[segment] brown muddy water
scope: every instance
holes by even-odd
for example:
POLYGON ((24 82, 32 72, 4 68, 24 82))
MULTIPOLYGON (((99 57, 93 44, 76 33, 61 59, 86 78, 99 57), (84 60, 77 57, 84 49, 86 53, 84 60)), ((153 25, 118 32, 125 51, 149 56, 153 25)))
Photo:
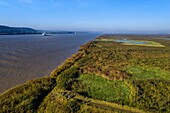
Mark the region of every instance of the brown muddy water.
POLYGON ((27 81, 28 80, 37 78, 45 76, 50 74, 51 71, 58 66, 66 59, 77 51, 80 46, 88 42, 98 36, 97 34, 56 34, 51 36, 31 35, 0 35, 0 93, 1 93, 10 88, 23 83, 27 81))

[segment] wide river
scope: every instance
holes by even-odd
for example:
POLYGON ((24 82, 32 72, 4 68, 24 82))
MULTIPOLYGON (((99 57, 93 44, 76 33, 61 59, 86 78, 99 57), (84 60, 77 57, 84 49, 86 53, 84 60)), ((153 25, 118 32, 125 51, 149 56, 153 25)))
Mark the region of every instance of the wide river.
POLYGON ((37 78, 49 75, 52 70, 58 66, 66 59, 76 52, 79 48, 82 45, 88 42, 98 36, 97 34, 57 34, 55 35, 50 36, 32 35, 0 35, 0 93, 1 93, 10 88, 23 83, 27 81, 28 80, 37 78))

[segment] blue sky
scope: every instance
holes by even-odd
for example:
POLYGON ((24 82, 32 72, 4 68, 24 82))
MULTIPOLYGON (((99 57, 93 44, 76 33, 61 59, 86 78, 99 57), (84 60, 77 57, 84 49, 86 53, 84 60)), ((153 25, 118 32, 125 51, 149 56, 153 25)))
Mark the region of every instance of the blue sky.
POLYGON ((131 33, 129 32, 140 33, 144 32, 147 33, 170 33, 170 0, 0 0, 0 24, 4 25, 15 26, 25 26, 32 27, 36 29, 62 30, 69 30, 90 31, 98 31, 118 33, 131 33))

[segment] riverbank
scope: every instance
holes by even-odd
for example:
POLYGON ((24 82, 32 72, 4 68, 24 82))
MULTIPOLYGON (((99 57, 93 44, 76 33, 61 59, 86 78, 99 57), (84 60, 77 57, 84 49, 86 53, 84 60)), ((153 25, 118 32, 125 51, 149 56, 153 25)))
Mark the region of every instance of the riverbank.
POLYGON ((40 35, 6 35, 0 36, 0 93, 1 93, 17 85, 23 84, 24 83, 28 80, 38 78, 49 75, 52 70, 58 66, 73 54, 77 52, 78 48, 83 44, 87 43, 89 41, 94 39, 97 35, 95 34, 57 34, 49 37, 45 37, 40 35))
POLYGON ((169 96, 170 92, 170 70, 169 64, 170 58, 170 42, 166 40, 159 39, 156 37, 149 37, 151 38, 140 36, 122 36, 104 35, 80 47, 79 51, 66 60, 64 63, 54 70, 51 73, 50 77, 40 79, 28 82, 24 85, 11 90, 4 93, 0 96, 0 106, 3 106, 2 112, 7 112, 19 111, 23 112, 25 111, 34 112, 129 112, 129 113, 133 112, 137 113, 148 112, 169 112, 170 110, 168 104, 166 104, 170 102, 169 96), (125 45, 120 42, 98 41, 98 39, 124 39, 139 40, 153 41, 164 45, 164 47, 125 45))

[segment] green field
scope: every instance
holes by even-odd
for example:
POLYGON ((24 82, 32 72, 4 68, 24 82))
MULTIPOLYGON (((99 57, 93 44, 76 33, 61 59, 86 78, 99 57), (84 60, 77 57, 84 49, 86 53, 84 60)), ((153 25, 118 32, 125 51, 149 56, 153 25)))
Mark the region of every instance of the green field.
POLYGON ((170 113, 170 40, 164 40, 165 36, 153 36, 131 35, 103 35, 88 43, 80 47, 79 51, 66 60, 62 65, 52 71, 50 77, 41 78, 36 80, 30 81, 22 85, 12 89, 0 95, 0 113, 11 112, 28 112, 43 113, 41 112, 50 113, 48 112, 57 113, 104 113, 143 113, 147 112, 156 113, 170 113), (131 40, 134 44, 120 42, 120 40, 127 41, 131 40), (147 46, 144 44, 147 43, 147 46))
POLYGON ((98 41, 111 42, 115 42, 122 43, 124 45, 130 45, 143 46, 158 47, 166 47, 160 43, 153 41, 139 40, 134 40, 120 39, 122 40, 114 39, 109 39, 103 38, 105 39, 97 39, 94 41, 98 41))
POLYGON ((137 79, 141 79, 139 80, 144 79, 161 79, 170 80, 170 73, 169 71, 161 70, 160 68, 146 67, 147 66, 143 67, 139 66, 135 66, 133 67, 127 68, 126 72, 133 75, 130 79, 136 80, 137 79))
POLYGON ((93 98, 107 101, 111 102, 123 100, 128 100, 130 94, 130 90, 126 84, 122 81, 116 81, 108 80, 100 76, 92 75, 81 75, 79 79, 79 81, 83 83, 84 84, 86 84, 88 88, 86 89, 87 91, 88 96, 93 98))

